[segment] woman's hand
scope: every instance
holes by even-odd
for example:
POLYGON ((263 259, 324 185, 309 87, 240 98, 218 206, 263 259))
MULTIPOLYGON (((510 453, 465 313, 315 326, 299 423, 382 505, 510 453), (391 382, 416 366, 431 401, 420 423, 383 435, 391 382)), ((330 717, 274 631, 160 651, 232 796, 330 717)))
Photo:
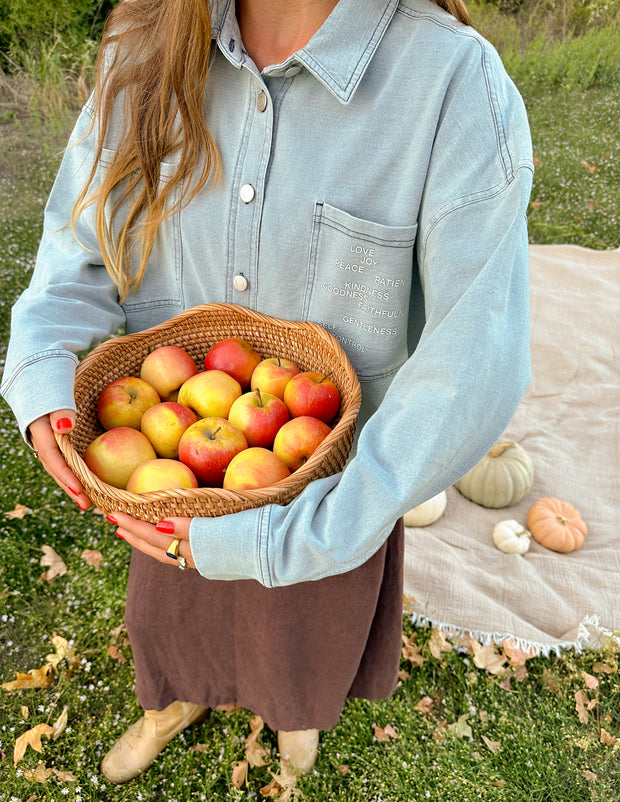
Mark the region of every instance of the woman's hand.
POLYGON ((163 563, 183 568, 195 568, 189 540, 190 518, 178 517, 171 517, 159 522, 156 526, 120 512, 115 512, 106 516, 107 520, 118 526, 117 535, 123 539, 133 547, 163 563))
POLYGON ((72 431, 75 425, 75 411, 67 409, 62 409, 41 417, 32 422, 29 427, 29 435, 37 457, 46 471, 56 482, 78 505, 83 510, 88 509, 92 503, 80 483, 66 463, 64 458, 56 442, 54 431, 63 434, 67 434, 72 431))

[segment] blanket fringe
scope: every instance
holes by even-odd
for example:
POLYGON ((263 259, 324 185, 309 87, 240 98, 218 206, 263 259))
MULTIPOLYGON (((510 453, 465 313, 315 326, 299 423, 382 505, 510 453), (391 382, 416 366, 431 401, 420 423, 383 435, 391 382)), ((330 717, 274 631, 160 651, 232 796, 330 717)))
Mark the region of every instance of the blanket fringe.
POLYGON ((571 640, 562 640, 549 644, 524 639, 507 632, 490 632, 482 630, 471 630, 434 619, 409 609, 406 613, 414 625, 434 627, 445 633, 452 633, 458 636, 470 636, 475 640, 484 645, 496 644, 500 645, 507 640, 522 651, 530 653, 534 656, 543 656, 548 657, 553 653, 559 656, 563 653, 570 650, 580 653, 586 650, 600 651, 611 641, 620 647, 620 632, 612 632, 601 625, 598 616, 594 615, 587 616, 580 622, 576 637, 571 640))

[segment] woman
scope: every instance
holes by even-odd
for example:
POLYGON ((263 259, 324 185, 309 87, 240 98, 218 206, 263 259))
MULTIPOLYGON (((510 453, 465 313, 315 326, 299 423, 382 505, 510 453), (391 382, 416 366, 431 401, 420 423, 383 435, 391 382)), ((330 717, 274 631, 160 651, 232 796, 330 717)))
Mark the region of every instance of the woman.
POLYGON ((355 452, 342 474, 313 482, 294 502, 212 519, 167 519, 155 527, 118 512, 109 517, 133 549, 126 618, 136 665, 137 693, 145 714, 113 747, 101 766, 111 782, 124 782, 144 770, 173 736, 212 706, 233 701, 254 711, 278 732, 279 752, 296 770, 308 769, 315 761, 319 730, 335 726, 346 696, 388 697, 396 687, 401 632, 403 513, 453 483, 485 453, 509 421, 529 382, 526 209, 533 175, 529 135, 523 104, 492 48, 470 27, 460 0, 444 1, 453 15, 429 0, 244 0, 215 2, 210 15, 205 0, 126 0, 113 11, 104 40, 97 88, 78 121, 48 204, 44 235, 32 284, 16 305, 3 391, 48 473, 85 509, 91 502, 57 450, 52 431, 69 432, 74 424, 73 379, 77 353, 124 325, 129 332, 152 326, 195 304, 213 301, 233 302, 281 318, 318 321, 340 339, 360 378, 364 395, 355 452), (166 555, 173 539, 179 541, 178 557, 166 555), (30 389, 46 382, 45 396, 30 389))

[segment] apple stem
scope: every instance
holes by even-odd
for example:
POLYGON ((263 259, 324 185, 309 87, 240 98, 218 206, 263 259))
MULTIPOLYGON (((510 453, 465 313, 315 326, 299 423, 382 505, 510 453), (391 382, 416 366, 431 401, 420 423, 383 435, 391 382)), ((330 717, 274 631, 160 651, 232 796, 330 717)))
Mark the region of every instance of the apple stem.
POLYGON ((216 436, 221 429, 221 427, 222 429, 221 424, 213 433, 209 435, 209 439, 214 440, 216 436))
POLYGON ((255 391, 256 392, 259 404, 259 406, 263 406, 261 393, 259 387, 257 387, 255 391))

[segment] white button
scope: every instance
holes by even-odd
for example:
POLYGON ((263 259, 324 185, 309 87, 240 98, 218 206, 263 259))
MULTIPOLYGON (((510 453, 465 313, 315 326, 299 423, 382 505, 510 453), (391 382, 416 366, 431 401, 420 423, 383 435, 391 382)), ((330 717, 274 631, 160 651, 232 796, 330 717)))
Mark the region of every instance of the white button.
POLYGON ((257 108, 259 112, 263 112, 266 110, 268 103, 266 94, 262 89, 257 96, 257 108))
POLYGON ((236 274, 233 279, 233 286, 236 291, 242 292, 246 290, 248 286, 248 281, 243 274, 236 274))
POLYGON ((284 74, 285 77, 292 77, 298 74, 301 68, 298 66, 292 66, 285 71, 284 74))
POLYGON ((250 184, 244 184, 240 189, 239 194, 241 199, 245 204, 250 203, 254 199, 255 195, 255 191, 254 187, 250 184))

